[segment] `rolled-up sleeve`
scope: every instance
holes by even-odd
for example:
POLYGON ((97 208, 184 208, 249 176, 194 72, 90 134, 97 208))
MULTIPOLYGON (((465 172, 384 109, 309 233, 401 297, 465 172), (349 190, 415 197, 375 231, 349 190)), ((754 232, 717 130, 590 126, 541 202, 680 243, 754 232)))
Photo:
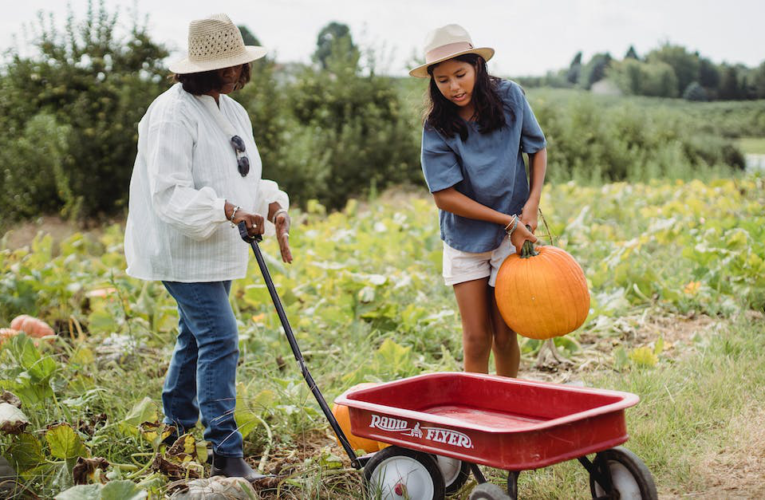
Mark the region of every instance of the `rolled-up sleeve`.
POLYGON ((422 142, 421 161, 422 168, 425 179, 431 193, 452 187, 463 180, 463 174, 457 156, 440 135, 432 128, 425 126, 423 130, 422 142))
POLYGON ((192 173, 192 156, 194 144, 193 137, 184 123, 173 121, 164 121, 157 123, 153 123, 149 129, 147 145, 147 163, 151 196, 154 210, 160 219, 175 228, 187 237, 200 241, 208 238, 226 221, 224 208, 225 199, 219 197, 211 187, 195 188, 192 173))
POLYGON ((259 186, 258 193, 258 206, 255 212, 262 214, 266 219, 265 230, 265 234, 269 236, 275 234, 275 227, 267 218, 270 204, 276 202, 285 210, 289 210, 289 198, 286 192, 280 190, 277 183, 270 180, 262 179, 259 186))
POLYGON ((538 122, 526 97, 521 92, 521 97, 523 105, 523 118, 521 134, 521 143, 522 151, 528 154, 532 154, 546 148, 546 140, 542 130, 538 122))

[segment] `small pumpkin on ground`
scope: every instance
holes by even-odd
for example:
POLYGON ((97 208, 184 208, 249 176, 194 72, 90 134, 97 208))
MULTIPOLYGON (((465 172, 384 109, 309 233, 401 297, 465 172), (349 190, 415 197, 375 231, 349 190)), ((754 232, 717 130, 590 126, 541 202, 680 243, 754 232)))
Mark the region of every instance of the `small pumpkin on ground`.
POLYGON ((37 318, 27 315, 20 315, 13 319, 11 323, 11 328, 20 331, 24 331, 28 336, 38 338, 55 335, 54 330, 45 322, 37 318))
MULTIPOLYGON (((332 408, 332 412, 353 449, 357 450, 361 449, 368 453, 372 453, 378 451, 387 445, 377 441, 355 436, 351 432, 351 425, 348 406, 333 404, 332 408)), ((363 383, 354 386, 350 389, 362 389, 366 387, 371 387, 377 385, 373 383, 363 383)), ((336 438, 339 445, 340 441, 336 438)))
POLYGON ((520 254, 510 255, 503 263, 497 275, 495 295, 498 308, 504 320, 511 329, 522 336, 535 339, 548 339, 568 334, 580 327, 586 320, 590 305, 590 296, 583 270, 570 254, 559 248, 552 246, 543 246, 535 249, 530 241, 526 241, 520 254))
POLYGON ((11 338, 19 334, 19 331, 11 328, 0 328, 0 345, 1 345, 6 341, 11 338))

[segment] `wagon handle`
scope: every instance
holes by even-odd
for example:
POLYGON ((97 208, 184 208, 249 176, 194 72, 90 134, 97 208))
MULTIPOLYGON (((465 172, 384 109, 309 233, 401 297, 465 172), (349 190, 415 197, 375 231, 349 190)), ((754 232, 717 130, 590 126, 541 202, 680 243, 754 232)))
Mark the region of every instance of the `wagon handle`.
POLYGON ((349 457, 354 468, 361 469, 362 465, 335 417, 332 413, 321 392, 315 383, 306 365, 298 344, 280 300, 266 263, 258 244, 262 239, 261 235, 249 235, 244 220, 238 224, 240 236, 245 242, 250 243, 280 320, 295 358, 299 365, 303 376, 306 382, 345 451, 349 457))

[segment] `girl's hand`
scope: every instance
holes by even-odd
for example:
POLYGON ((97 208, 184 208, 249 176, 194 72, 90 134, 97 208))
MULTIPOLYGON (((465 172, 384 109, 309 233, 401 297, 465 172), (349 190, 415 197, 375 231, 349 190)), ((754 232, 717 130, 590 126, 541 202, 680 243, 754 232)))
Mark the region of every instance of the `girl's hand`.
POLYGON ((511 235, 510 240, 511 244, 515 247, 517 253, 520 255, 522 247, 527 239, 533 243, 537 242, 537 237, 530 231, 525 226, 522 221, 519 221, 518 225, 511 235))
POLYGON ((530 199, 523 208, 521 214, 521 219, 518 225, 527 225, 531 227, 531 233, 535 232, 538 226, 538 204, 533 202, 530 199))
POLYGON ((291 224, 291 220, 286 211, 281 211, 275 218, 274 222, 276 229, 276 235, 280 250, 283 262, 287 263, 291 263, 293 259, 289 243, 289 231, 291 224))

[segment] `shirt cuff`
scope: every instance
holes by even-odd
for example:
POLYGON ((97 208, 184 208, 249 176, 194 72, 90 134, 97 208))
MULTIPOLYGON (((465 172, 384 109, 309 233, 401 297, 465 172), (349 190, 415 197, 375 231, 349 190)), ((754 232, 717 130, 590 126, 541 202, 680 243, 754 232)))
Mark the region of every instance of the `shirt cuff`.
POLYGON ((226 198, 216 198, 213 204, 214 214, 215 212, 214 222, 224 222, 228 220, 225 214, 225 208, 226 198))

